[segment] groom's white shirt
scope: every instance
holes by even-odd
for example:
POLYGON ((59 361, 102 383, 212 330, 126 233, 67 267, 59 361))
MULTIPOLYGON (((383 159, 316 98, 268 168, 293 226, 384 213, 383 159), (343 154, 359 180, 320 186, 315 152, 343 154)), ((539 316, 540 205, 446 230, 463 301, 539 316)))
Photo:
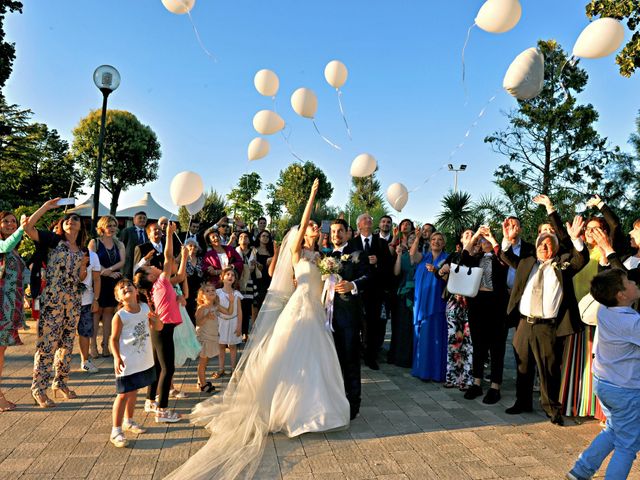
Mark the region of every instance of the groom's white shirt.
MULTIPOLYGON (((334 248, 333 253, 338 252, 342 254, 344 249, 347 245, 346 241, 342 246, 334 248)), ((350 282, 354 288, 351 290, 351 294, 354 295, 358 294, 358 290, 357 286, 354 282, 350 282)))

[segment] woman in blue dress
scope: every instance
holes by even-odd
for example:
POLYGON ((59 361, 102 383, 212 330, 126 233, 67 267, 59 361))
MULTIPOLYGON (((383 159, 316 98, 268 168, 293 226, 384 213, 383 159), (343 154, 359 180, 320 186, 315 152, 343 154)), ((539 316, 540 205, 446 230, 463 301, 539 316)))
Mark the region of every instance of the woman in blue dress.
POLYGON ((445 261, 448 255, 444 250, 445 242, 444 234, 435 231, 430 238, 430 249, 425 254, 419 253, 419 235, 412 246, 411 251, 412 258, 417 264, 415 272, 414 331, 414 347, 412 371, 412 375, 424 380, 430 380, 441 382, 445 380, 447 357, 447 339, 446 302, 443 298, 443 291, 446 285, 444 280, 439 276, 438 271, 445 261))

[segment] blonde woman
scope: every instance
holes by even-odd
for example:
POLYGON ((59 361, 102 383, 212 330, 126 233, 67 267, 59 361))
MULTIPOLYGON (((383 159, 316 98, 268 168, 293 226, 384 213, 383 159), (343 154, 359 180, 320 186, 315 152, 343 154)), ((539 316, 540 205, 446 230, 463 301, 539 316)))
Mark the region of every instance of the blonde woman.
POLYGON ((101 343, 102 357, 109 357, 109 340, 113 315, 118 303, 114 295, 114 289, 117 282, 122 276, 121 270, 125 262, 125 245, 117 238, 118 228, 118 222, 114 216, 107 215, 100 218, 97 224, 96 230, 98 237, 89 241, 88 248, 99 256, 101 267, 101 284, 100 295, 98 299, 98 309, 94 316, 94 323, 93 336, 91 340, 91 355, 95 358, 99 356, 97 344, 97 335, 99 323, 102 322, 103 328, 103 334, 101 343))

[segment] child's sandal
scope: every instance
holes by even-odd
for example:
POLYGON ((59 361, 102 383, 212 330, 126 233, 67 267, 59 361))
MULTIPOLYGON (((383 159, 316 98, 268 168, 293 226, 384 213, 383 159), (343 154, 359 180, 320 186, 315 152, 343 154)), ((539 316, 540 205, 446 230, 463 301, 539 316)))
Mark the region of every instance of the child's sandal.
POLYGON ((212 374, 211 378, 215 380, 216 379, 218 379, 224 376, 227 373, 223 370, 218 370, 212 374))

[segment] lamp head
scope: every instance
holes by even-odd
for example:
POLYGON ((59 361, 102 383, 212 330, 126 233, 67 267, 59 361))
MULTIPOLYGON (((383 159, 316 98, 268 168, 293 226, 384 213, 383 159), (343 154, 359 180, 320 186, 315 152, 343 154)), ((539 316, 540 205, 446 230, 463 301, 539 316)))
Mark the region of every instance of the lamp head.
POLYGON ((120 83, 120 75, 117 69, 109 65, 100 65, 94 72, 93 77, 95 85, 102 91, 106 91, 109 93, 117 89, 120 83))

